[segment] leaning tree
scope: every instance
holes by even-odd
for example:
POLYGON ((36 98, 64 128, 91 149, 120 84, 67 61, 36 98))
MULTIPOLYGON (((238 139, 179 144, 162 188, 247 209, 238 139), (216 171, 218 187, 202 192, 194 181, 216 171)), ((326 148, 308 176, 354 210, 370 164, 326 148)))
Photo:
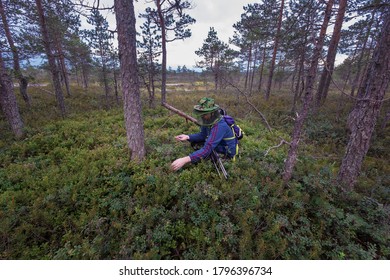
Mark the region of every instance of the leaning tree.
POLYGON ((370 146, 370 143, 384 99, 389 84, 390 78, 390 5, 384 6, 382 30, 380 37, 377 43, 362 85, 359 89, 357 100, 355 105, 348 118, 348 127, 350 132, 349 141, 347 145, 346 150, 338 175, 338 181, 342 184, 345 191, 352 191, 360 172, 364 158, 370 146))

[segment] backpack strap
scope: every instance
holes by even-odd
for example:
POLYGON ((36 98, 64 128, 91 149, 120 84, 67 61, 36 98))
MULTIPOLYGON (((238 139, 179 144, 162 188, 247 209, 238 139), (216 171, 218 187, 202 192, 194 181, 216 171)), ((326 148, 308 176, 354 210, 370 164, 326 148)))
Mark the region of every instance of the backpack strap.
POLYGON ((222 139, 226 141, 228 140, 232 140, 237 138, 236 137, 235 134, 234 129, 232 124, 230 127, 232 130, 233 136, 232 137, 224 138, 222 139))
POLYGON ((232 137, 224 138, 222 139, 226 141, 228 140, 232 140, 236 139, 236 152, 232 159, 232 161, 235 161, 237 154, 238 156, 238 151, 239 147, 238 145, 238 141, 235 134, 233 126, 235 125, 233 124, 229 127, 231 127, 233 135, 232 137))

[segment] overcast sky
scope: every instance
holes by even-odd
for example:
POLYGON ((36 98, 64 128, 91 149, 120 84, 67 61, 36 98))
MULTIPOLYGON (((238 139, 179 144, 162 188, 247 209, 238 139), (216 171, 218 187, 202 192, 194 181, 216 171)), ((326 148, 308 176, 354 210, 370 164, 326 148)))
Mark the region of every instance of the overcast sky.
MULTIPOLYGON (((192 36, 184 40, 176 41, 168 44, 167 49, 168 53, 167 58, 168 65, 174 67, 185 65, 190 68, 194 67, 197 61, 201 60, 201 58, 195 54, 195 51, 202 47, 203 42, 207 37, 210 27, 214 27, 219 39, 228 44, 229 37, 232 37, 234 32, 233 24, 239 21, 243 12, 244 12, 243 7, 250 3, 254 3, 259 1, 241 0, 192 0, 194 8, 188 12, 189 15, 196 19, 196 23, 190 26, 192 32, 192 36)), ((140 0, 136 9, 144 3, 144 0, 140 0)))
MULTIPOLYGON (((233 36, 233 24, 239 21, 243 12, 243 7, 250 3, 255 3, 259 1, 243 0, 190 0, 194 7, 193 9, 186 11, 190 16, 196 19, 196 23, 190 26, 192 33, 191 37, 184 40, 177 41, 167 44, 167 64, 174 68, 185 65, 188 68, 193 68, 201 58, 196 55, 195 51, 202 47, 203 42, 207 37, 210 27, 214 27, 217 32, 218 38, 228 44, 228 39, 233 36)), ((137 30, 141 24, 138 14, 144 12, 147 6, 145 3, 151 1, 143 0, 138 0, 138 2, 134 2, 135 6, 136 22, 137 30)), ((106 15, 112 29, 115 29, 115 18, 113 14, 106 14, 106 15)), ((113 5, 114 0, 100 0, 106 7, 113 5)), ((102 12, 103 15, 106 13, 102 12)))

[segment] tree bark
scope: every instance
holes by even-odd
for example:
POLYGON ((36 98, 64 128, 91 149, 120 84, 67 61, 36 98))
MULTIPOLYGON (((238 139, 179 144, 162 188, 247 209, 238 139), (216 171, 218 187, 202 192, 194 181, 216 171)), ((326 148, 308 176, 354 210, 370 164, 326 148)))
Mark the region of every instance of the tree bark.
POLYGON ((22 138, 24 134, 23 130, 24 126, 19 110, 16 98, 14 94, 12 78, 8 74, 5 68, 4 62, 3 62, 1 50, 0 51, 0 105, 16 139, 22 138))
POLYGON ((389 84, 390 78, 390 8, 388 8, 384 15, 384 21, 380 38, 375 48, 374 53, 369 66, 369 69, 364 79, 363 86, 359 90, 358 96, 360 96, 348 118, 348 127, 350 131, 350 136, 338 175, 338 181, 342 184, 345 191, 352 191, 360 172, 364 158, 370 146, 370 141, 378 118, 385 94, 389 84))
POLYGON ((161 104, 164 104, 166 101, 166 93, 167 67, 167 56, 166 43, 167 45, 166 38, 166 31, 165 20, 164 15, 162 9, 162 5, 164 1, 158 0, 156 0, 156 4, 160 23, 161 31, 161 38, 162 46, 161 44, 162 50, 162 68, 161 93, 161 104))
POLYGON ((61 113, 62 117, 65 117, 66 113, 65 104, 62 90, 61 85, 59 72, 51 46, 52 42, 50 39, 49 33, 47 28, 43 5, 42 4, 42 0, 35 0, 39 17, 40 26, 42 34, 44 47, 47 55, 48 59, 49 66, 55 91, 56 100, 61 113))
POLYGON ((258 47, 255 46, 255 48, 253 58, 251 75, 250 80, 250 86, 249 91, 250 95, 252 95, 254 83, 255 74, 256 66, 257 59, 259 50, 258 47))
POLYGON ((278 23, 277 29, 274 42, 274 46, 270 69, 265 96, 266 100, 268 100, 270 96, 271 89, 275 65, 276 56, 278 48, 280 33, 283 15, 284 5, 284 0, 282 0, 281 3, 279 14, 278 23))
POLYGON ((124 101, 124 114, 128 146, 131 152, 131 159, 137 161, 142 161, 144 158, 146 153, 144 141, 144 130, 142 116, 142 110, 140 98, 140 93, 137 61, 136 48, 136 30, 135 26, 136 22, 134 10, 133 0, 115 0, 114 5, 118 34, 118 42, 121 76, 123 97, 124 101))
POLYGON ((89 84, 88 75, 88 67, 86 62, 83 62, 81 68, 82 78, 83 88, 88 89, 89 84))
POLYGON ((292 138, 289 151, 288 156, 285 163, 283 175, 283 180, 285 184, 291 179, 293 170, 295 166, 297 160, 298 154, 298 148, 302 132, 303 126, 308 114, 310 108, 312 104, 313 94, 316 78, 319 58, 321 57, 321 53, 322 51, 327 28, 330 20, 334 0, 329 0, 326 7, 325 15, 317 42, 315 43, 315 47, 313 55, 311 61, 310 68, 306 78, 306 83, 304 100, 303 105, 299 113, 295 122, 292 138))
POLYGON ((31 99, 27 92, 28 83, 28 79, 24 76, 21 70, 20 64, 19 53, 17 48, 15 45, 12 34, 9 27, 2 0, 0 0, 0 12, 5 33, 8 42, 13 55, 13 65, 16 78, 19 80, 19 86, 21 95, 23 99, 27 104, 30 108, 31 104, 31 99))
POLYGON ((317 93, 316 102, 316 107, 320 107, 325 100, 327 96, 329 89, 330 84, 334 69, 337 50, 341 34, 341 30, 342 26, 347 5, 347 0, 340 0, 339 7, 334 28, 327 54, 326 60, 319 84, 317 93))
POLYGON ((248 81, 250 73, 250 66, 252 58, 252 42, 249 47, 248 54, 247 67, 245 79, 244 89, 246 90, 248 86, 248 81))
POLYGON ((298 98, 300 95, 300 88, 301 82, 303 78, 304 67, 305 57, 305 53, 304 48, 302 53, 301 53, 297 69, 298 67, 296 82, 294 92, 293 104, 292 108, 292 112, 295 112, 296 110, 296 106, 298 99, 298 98))
POLYGON ((261 65, 259 73, 259 78, 258 91, 261 92, 263 79, 263 75, 265 63, 267 50, 267 42, 265 42, 264 45, 262 58, 261 65))
POLYGON ((70 86, 69 77, 66 65, 65 59, 65 55, 62 47, 61 40, 58 38, 55 39, 56 43, 55 45, 58 53, 58 60, 62 74, 62 76, 64 80, 66 92, 68 97, 72 96, 71 95, 70 86))
POLYGON ((113 68, 113 73, 114 85, 114 89, 117 106, 118 105, 120 104, 119 93, 118 84, 117 73, 116 64, 114 61, 113 68))

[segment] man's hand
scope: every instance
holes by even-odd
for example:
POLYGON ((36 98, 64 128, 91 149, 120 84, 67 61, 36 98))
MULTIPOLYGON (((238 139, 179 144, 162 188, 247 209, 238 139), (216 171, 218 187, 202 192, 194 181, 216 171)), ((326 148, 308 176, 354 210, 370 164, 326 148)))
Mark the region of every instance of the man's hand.
POLYGON ((175 139, 178 141, 184 141, 189 140, 189 136, 184 134, 180 134, 182 135, 175 136, 175 139))
POLYGON ((180 158, 175 160, 171 165, 171 170, 176 171, 178 170, 186 164, 190 162, 191 162, 191 160, 189 156, 185 156, 187 157, 180 158))

